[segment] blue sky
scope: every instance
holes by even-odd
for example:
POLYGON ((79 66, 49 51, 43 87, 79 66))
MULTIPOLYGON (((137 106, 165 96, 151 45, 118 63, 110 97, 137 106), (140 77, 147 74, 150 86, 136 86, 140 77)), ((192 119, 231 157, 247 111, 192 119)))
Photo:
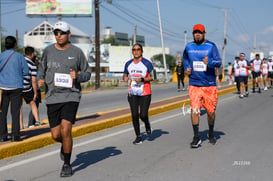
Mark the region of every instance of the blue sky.
MULTIPOLYGON (((227 33, 226 62, 233 61, 234 56, 244 51, 249 59, 249 54, 256 45, 256 50, 264 51, 267 56, 269 51, 273 51, 273 25, 272 16, 273 0, 267 0, 252 1, 246 0, 159 0, 160 10, 164 35, 164 41, 165 47, 169 47, 173 56, 178 51, 183 51, 185 35, 183 31, 187 30, 187 41, 192 41, 191 31, 194 24, 200 23, 205 25, 207 34, 206 38, 216 43, 221 54, 222 50, 224 33, 224 9, 228 9, 227 18, 227 33), (254 44, 254 37, 256 34, 256 44, 254 44)), ((109 26, 116 32, 123 32, 132 35, 134 30, 134 25, 137 25, 137 34, 145 36, 146 45, 153 46, 161 46, 158 18, 157 5, 157 0, 112 0, 112 4, 107 3, 105 0, 101 0, 100 7, 100 16, 101 28, 109 26)), ((53 22, 57 21, 57 17, 27 17, 25 14, 25 0, 1 0, 1 24, 4 31, 4 35, 15 35, 17 29, 19 33, 19 39, 23 42, 23 34, 39 24, 45 20, 53 22)), ((95 32, 95 18, 94 17, 75 17, 73 18, 63 17, 63 20, 71 24, 89 35, 94 36, 95 32)))

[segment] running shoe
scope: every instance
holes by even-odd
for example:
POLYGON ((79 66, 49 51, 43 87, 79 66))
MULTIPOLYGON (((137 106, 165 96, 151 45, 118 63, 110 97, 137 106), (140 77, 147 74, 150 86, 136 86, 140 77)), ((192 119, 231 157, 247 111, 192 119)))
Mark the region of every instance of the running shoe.
POLYGON ((244 98, 244 95, 241 94, 240 96, 239 94, 239 98, 242 98, 240 99, 244 98))
POLYGON ((268 90, 267 86, 266 88, 265 86, 264 90, 268 90))
POLYGON ((61 177, 71 177, 72 175, 72 169, 71 165, 67 164, 64 164, 61 171, 60 176, 61 177))
POLYGON ((140 137, 136 137, 136 138, 133 142, 133 144, 138 145, 138 144, 142 144, 142 138, 140 137))
POLYGON ((259 87, 258 93, 261 93, 261 89, 259 87))
POLYGON ((209 134, 208 135, 209 143, 211 143, 213 145, 217 144, 216 143, 216 139, 214 135, 212 134, 213 135, 209 134))
POLYGON ((151 127, 150 129, 146 129, 146 133, 148 137, 151 136, 152 132, 152 131, 151 127))
POLYGON ((247 97, 248 97, 249 93, 250 92, 245 92, 244 96, 247 97))
POLYGON ((201 144, 202 142, 200 138, 199 137, 195 137, 194 135, 193 140, 190 144, 192 149, 193 148, 198 148, 201 144))
POLYGON ((35 126, 40 126, 40 122, 36 121, 38 122, 35 122, 35 126))

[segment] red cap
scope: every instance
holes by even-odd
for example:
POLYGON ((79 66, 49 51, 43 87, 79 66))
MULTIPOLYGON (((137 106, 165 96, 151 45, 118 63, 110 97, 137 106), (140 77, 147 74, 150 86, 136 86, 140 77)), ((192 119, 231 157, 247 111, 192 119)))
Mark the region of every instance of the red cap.
POLYGON ((195 26, 194 24, 193 31, 194 31, 198 30, 202 32, 205 32, 205 28, 204 25, 200 24, 196 24, 195 26))

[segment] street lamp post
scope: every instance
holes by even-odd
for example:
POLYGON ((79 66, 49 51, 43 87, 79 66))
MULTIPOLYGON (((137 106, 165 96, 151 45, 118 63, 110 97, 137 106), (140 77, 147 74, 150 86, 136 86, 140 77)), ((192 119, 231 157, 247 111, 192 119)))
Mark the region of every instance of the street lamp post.
POLYGON ((167 70, 166 61, 165 50, 163 38, 162 26, 161 21, 160 9, 159 4, 159 0, 157 0, 158 17, 159 19, 160 33, 161 39, 162 51, 163 59, 165 74, 165 82, 169 81, 168 80, 167 70))
POLYGON ((101 88, 100 87, 100 25, 99 8, 99 0, 95 0, 95 51, 96 49, 95 54, 96 65, 95 68, 95 89, 101 88))

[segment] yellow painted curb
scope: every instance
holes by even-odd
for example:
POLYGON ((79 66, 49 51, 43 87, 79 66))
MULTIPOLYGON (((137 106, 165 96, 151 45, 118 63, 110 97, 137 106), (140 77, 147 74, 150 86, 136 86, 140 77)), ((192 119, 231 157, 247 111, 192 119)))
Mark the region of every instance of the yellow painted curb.
MULTIPOLYGON (((10 157, 27 152, 28 151, 40 148, 55 143, 51 137, 51 133, 45 133, 40 135, 29 138, 20 142, 16 142, 0 145, 0 159, 10 157)), ((131 113, 123 115, 98 121, 77 126, 72 128, 72 133, 73 137, 77 137, 96 132, 102 130, 106 129, 131 122, 131 113)), ((190 99, 178 101, 149 109, 149 116, 151 116, 159 114, 176 109, 181 108, 186 105, 190 105, 190 99)), ((230 93, 236 91, 236 87, 232 87, 217 91, 219 96, 230 93)))
POLYGON ((40 148, 54 143, 53 139, 51 139, 51 135, 50 133, 46 133, 41 135, 29 138, 20 142, 14 142, 6 144, 0 146, 0 159, 1 159, 13 156, 24 153, 28 151, 40 148))

